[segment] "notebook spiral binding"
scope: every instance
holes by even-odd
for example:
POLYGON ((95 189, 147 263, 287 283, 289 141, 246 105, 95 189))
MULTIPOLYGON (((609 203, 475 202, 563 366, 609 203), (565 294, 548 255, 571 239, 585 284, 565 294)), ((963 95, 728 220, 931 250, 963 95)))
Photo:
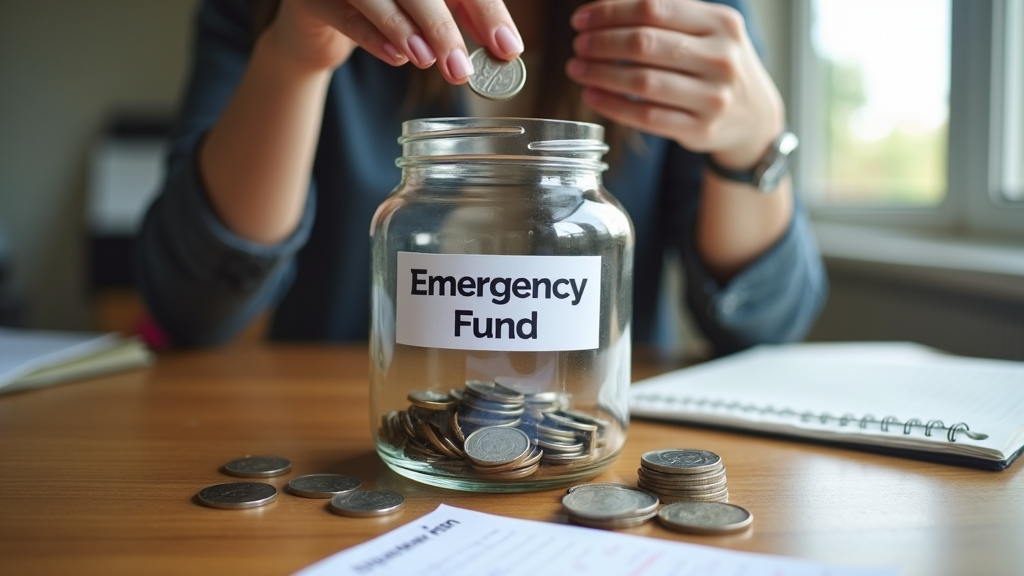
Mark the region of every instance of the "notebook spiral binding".
POLYGON ((925 423, 915 417, 904 422, 893 416, 889 416, 879 419, 870 414, 858 417, 850 412, 837 417, 827 413, 799 412, 788 408, 776 409, 771 406, 761 406, 703 398, 665 396, 657 394, 637 395, 634 399, 647 402, 688 405, 696 407, 759 413, 763 415, 773 415, 783 417, 798 417, 802 423, 817 420, 822 424, 836 422, 843 427, 855 422, 862 430, 873 424, 878 424, 881 431, 888 433, 891 426, 898 430, 901 426, 903 434, 910 435, 915 428, 924 428, 924 436, 932 437, 932 431, 945 431, 948 442, 956 442, 957 434, 963 434, 974 440, 982 440, 989 438, 987 434, 970 430, 968 423, 960 422, 947 426, 940 420, 929 420, 925 423))

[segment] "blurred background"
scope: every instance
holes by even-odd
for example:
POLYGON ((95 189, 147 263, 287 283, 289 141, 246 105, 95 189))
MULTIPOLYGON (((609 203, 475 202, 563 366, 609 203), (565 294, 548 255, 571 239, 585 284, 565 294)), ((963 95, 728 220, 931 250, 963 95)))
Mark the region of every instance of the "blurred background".
MULTIPOLYGON (((786 101, 791 125, 802 140, 794 170, 797 186, 813 217, 832 281, 829 303, 809 338, 813 340, 912 340, 957 353, 1024 360, 1024 0, 750 0, 766 49, 766 63, 786 101)), ((66 330, 133 330, 141 311, 131 288, 130 241, 142 212, 161 176, 167 126, 182 90, 189 57, 190 26, 198 0, 0 0, 0 324, 66 330)), ((702 344, 673 299, 666 299, 663 345, 698 352, 702 344)), ((666 294, 681 285, 678 271, 666 280, 666 294)))

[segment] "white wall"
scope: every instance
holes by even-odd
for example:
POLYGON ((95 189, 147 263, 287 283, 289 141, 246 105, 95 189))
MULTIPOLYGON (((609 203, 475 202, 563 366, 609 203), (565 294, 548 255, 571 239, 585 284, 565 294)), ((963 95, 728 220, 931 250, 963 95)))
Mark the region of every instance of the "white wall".
POLYGON ((56 328, 90 328, 91 320, 90 301, 85 287, 84 198, 88 152, 110 114, 118 110, 171 111, 178 99, 186 68, 191 20, 198 0, 0 0, 0 223, 14 251, 14 288, 30 302, 30 319, 32 326, 56 328))

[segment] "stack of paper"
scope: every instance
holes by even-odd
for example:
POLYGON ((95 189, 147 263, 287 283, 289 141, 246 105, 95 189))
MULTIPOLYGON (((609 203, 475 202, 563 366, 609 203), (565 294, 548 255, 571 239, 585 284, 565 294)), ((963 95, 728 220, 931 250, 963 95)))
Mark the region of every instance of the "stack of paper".
POLYGON ((134 338, 123 338, 115 334, 75 333, 42 331, 0 328, 0 393, 38 387, 148 365, 152 362, 152 354, 141 341, 134 338))

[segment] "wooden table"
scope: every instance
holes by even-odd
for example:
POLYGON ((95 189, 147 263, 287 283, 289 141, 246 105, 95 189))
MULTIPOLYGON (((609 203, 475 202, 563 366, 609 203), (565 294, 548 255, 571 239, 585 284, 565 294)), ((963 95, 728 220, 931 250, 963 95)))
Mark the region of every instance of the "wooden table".
MULTIPOLYGON (((255 346, 165 355, 152 368, 39 390, 0 397, 0 574, 286 574, 424 515, 442 503, 495 514, 559 522, 561 490, 510 496, 463 493, 420 485, 388 470, 374 453, 370 434, 366 347, 294 346, 255 346), (326 512, 325 502, 282 494, 276 503, 262 508, 237 511, 212 510, 193 503, 193 495, 205 485, 231 480, 218 471, 222 463, 244 454, 277 454, 293 460, 293 473, 269 481, 279 488, 293 475, 317 472, 341 472, 361 477, 365 485, 397 489, 408 498, 403 513, 380 519, 349 519, 326 512)), ((1004 472, 988 472, 895 458, 812 444, 635 420, 622 457, 598 480, 634 483, 641 453, 655 448, 696 447, 719 453, 727 466, 731 501, 747 507, 756 516, 752 530, 729 536, 689 536, 670 532, 651 522, 629 533, 733 549, 788 555, 848 566, 899 566, 904 575, 1024 574, 1024 464, 1004 472)), ((635 362, 634 375, 639 378, 666 369, 649 358, 635 362)))

